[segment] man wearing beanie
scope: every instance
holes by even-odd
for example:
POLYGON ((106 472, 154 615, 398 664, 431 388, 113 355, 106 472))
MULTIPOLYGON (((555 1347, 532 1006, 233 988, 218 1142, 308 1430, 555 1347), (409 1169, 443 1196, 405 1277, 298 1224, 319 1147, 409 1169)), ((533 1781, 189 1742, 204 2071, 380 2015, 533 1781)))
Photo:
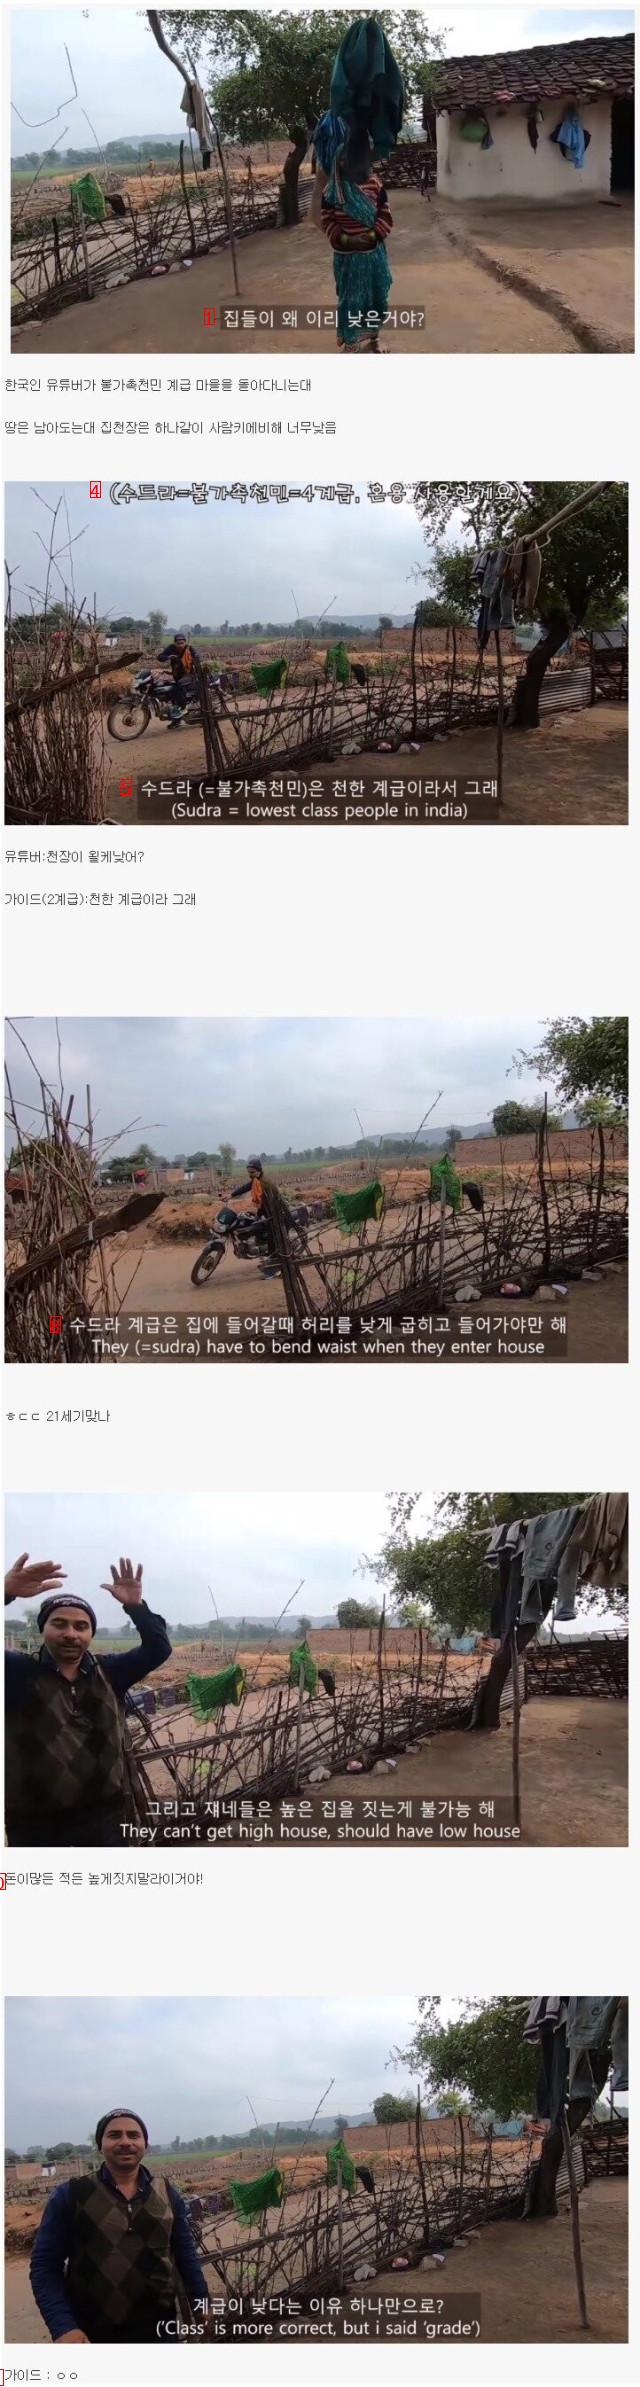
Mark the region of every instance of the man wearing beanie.
POLYGON ((37 1616, 42 1645, 36 1659, 25 1652, 5 1652, 6 1742, 6 1835, 9 1846, 123 1846, 121 1825, 133 1815, 130 1763, 125 1745, 124 1710, 128 1690, 167 1660, 172 1651, 163 1618, 150 1612, 142 1596, 142 1567, 125 1558, 111 1568, 111 1582, 105 1586, 135 1624, 140 1644, 127 1652, 94 1657, 89 1646, 96 1629, 96 1614, 87 1600, 63 1591, 64 1574, 55 1562, 29 1563, 25 1552, 5 1577, 5 1603, 46 1592, 37 1616))
MULTIPOLYGON (((50 2198, 33 2246, 30 2274, 34 2297, 54 2343, 176 2343, 193 2321, 195 2304, 208 2296, 207 2282, 199 2263, 184 2201, 170 2181, 144 2164, 149 2131, 141 2117, 127 2109, 115 2109, 97 2122, 94 2136, 101 2160, 98 2170, 61 2185, 50 2198)), ((194 2334, 205 2334, 205 2315, 196 2312, 194 2334)))

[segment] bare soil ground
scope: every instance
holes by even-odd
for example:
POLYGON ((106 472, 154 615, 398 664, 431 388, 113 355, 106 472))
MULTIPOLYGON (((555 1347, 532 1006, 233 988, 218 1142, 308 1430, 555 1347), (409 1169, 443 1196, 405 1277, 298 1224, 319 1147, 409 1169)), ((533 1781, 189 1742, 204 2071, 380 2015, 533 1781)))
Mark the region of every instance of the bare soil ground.
MULTIPOLYGON (((517 217, 518 255, 535 253, 530 296, 522 297, 469 254, 451 246, 447 226, 468 244, 476 230, 488 246, 492 236, 484 224, 484 211, 454 209, 439 199, 426 200, 412 189, 392 192, 393 233, 388 247, 393 274, 392 305, 406 309, 425 308, 425 330, 398 327, 386 335, 390 351, 414 354, 578 353, 581 343, 574 332, 535 301, 535 290, 544 290, 547 269, 571 289, 575 265, 578 278, 576 308, 585 284, 590 315, 597 310, 602 329, 628 319, 633 275, 632 216, 583 203, 551 211, 523 207, 498 218, 496 240, 514 240, 512 219, 517 217), (595 300, 587 287, 592 263, 598 278, 595 300), (550 250, 550 227, 540 221, 552 213, 555 253, 550 250)), ((14 351, 35 353, 182 354, 336 352, 335 329, 211 331, 204 324, 204 308, 237 303, 229 250, 196 261, 187 274, 133 283, 67 308, 48 320, 13 330, 14 351)), ((245 306, 321 308, 335 305, 331 251, 322 233, 305 216, 297 228, 256 233, 238 243, 241 301, 245 306)))
MULTIPOLYGON (((580 2219, 589 2321, 587 2333, 579 2326, 572 2252, 570 2211, 565 2199, 556 2218, 545 2222, 504 2221, 490 2225, 465 2249, 451 2249, 438 2276, 439 2293, 481 2295, 481 2332, 484 2342, 568 2344, 626 2343, 628 2334, 628 2183, 617 2178, 594 2181, 580 2196, 580 2219)), ((390 2294, 423 2292, 437 2274, 417 2270, 378 2276, 375 2290, 390 2294)))
MULTIPOLYGON (((168 1314, 193 1309, 219 1317, 287 1314, 287 1299, 280 1273, 264 1275, 256 1262, 237 1258, 229 1245, 209 1284, 199 1288, 191 1286, 191 1271, 196 1254, 194 1242, 154 1242, 152 1221, 150 1229, 128 1237, 124 1246, 104 1245, 107 1260, 113 1259, 117 1297, 124 1313, 168 1314), (131 1292, 127 1292, 135 1268, 131 1292)), ((628 1294, 626 1269, 622 1268, 596 1284, 579 1281, 571 1286, 560 1306, 567 1319, 566 1355, 573 1363, 587 1361, 625 1362, 628 1354, 628 1294)), ((319 1229, 315 1248, 327 1253, 337 1249, 337 1231, 331 1226, 319 1229)), ((468 1309, 501 1314, 505 1302, 492 1296, 482 1302, 465 1304, 468 1309)), ((472 1212, 466 1230, 471 1268, 475 1238, 472 1212)), ((397 1233, 401 1214, 390 1210, 388 1217, 389 1234, 397 1233)), ((308 1271, 311 1296, 320 1298, 320 1280, 308 1271)), ((534 1306, 519 1296, 512 1308, 534 1306)), ((211 1219, 220 1205, 217 1199, 211 1205, 211 1219)), ((376 1300, 374 1287, 367 1299, 376 1300)))
MULTIPOLYGON (((593 2182, 580 2197, 581 2231, 590 2327, 586 2334, 578 2324, 568 2201, 564 2199, 557 2217, 545 2222, 502 2222, 489 2225, 467 2248, 451 2248, 439 2277, 441 2294, 480 2294, 482 2337, 485 2342, 568 2344, 626 2343, 628 2331, 628 2182, 618 2178, 593 2182)), ((7 2342, 14 2344, 45 2344, 49 2338, 31 2293, 26 2257, 8 2259, 5 2272, 5 2326, 7 2342)), ((378 2274, 374 2285, 378 2294, 423 2294, 436 2275, 419 2269, 378 2274)), ((365 2155, 364 2134, 348 2135, 351 2152, 365 2155)))
POLYGON ((632 197, 609 203, 577 200, 565 206, 512 204, 505 207, 502 201, 445 206, 444 219, 448 232, 507 276, 514 273, 525 276, 529 285, 566 307, 592 330, 594 347, 634 348, 634 206, 632 197))
MULTIPOLYGON (((523 1844, 529 1846, 610 1846, 627 1844, 628 1710, 626 1702, 571 1698, 541 1697, 529 1700, 521 1713, 521 1769, 523 1844)), ((506 1709, 498 1733, 450 1731, 436 1737, 419 1755, 400 1757, 389 1788, 395 1798, 511 1798, 512 1716, 506 1709)), ((349 1797, 354 1791, 353 1775, 332 1775, 331 1795, 349 1797)))
MULTIPOLYGON (((628 813, 628 712, 621 704, 603 704, 582 712, 544 717, 538 731, 505 737, 502 822, 514 825, 604 825, 627 821, 628 813)), ((492 727, 481 727, 425 745, 412 756, 366 753, 335 760, 336 777, 343 771, 370 779, 391 775, 399 769, 412 777, 447 779, 454 777, 491 779, 496 769, 496 733, 492 727)), ((198 725, 176 730, 154 720, 141 739, 125 744, 105 733, 105 748, 108 759, 106 799, 117 799, 131 775, 153 779, 206 776, 202 731, 198 725)))

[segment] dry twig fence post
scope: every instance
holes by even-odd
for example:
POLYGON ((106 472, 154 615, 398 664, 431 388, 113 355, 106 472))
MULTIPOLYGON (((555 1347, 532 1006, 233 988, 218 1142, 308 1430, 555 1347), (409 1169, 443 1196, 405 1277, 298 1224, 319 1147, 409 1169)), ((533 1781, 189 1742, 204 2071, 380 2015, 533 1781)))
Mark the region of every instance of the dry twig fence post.
POLYGON ((563 2108, 561 2119, 562 2138, 568 2175, 571 2215, 572 2245, 581 2325, 586 2331, 589 2327, 580 2226, 579 2200, 572 2143, 566 2113, 563 2108))

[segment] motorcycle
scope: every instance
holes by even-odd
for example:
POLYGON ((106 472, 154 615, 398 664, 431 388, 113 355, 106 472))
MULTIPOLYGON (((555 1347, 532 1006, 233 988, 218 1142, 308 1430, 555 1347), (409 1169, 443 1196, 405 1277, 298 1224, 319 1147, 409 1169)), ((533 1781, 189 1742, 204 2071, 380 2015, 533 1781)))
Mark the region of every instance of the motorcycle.
MULTIPOLYGON (((237 1259, 258 1262, 267 1274, 270 1269, 270 1254, 267 1234, 261 1230, 259 1222, 226 1206, 217 1215, 216 1223, 191 1271, 191 1283, 198 1287, 208 1281, 220 1263, 229 1244, 237 1259)), ((303 1209, 289 1213, 289 1232, 293 1249, 303 1250, 306 1216, 303 1209)))
MULTIPOLYGON (((176 696, 176 684, 172 677, 157 679, 148 667, 137 673, 132 681, 127 695, 117 700, 108 713, 107 722, 109 733, 119 741, 130 741, 141 737, 152 718, 167 722, 175 712, 176 696)), ((199 701, 195 698, 190 698, 180 716, 185 725, 199 722, 201 717, 199 701)))

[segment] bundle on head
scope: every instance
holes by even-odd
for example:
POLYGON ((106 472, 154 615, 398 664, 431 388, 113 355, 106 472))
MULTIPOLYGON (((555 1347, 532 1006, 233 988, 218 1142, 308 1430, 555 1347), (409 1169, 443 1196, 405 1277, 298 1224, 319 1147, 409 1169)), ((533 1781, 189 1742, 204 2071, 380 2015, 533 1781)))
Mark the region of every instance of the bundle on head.
POLYGON ((349 125, 341 157, 341 162, 346 178, 356 184, 362 184, 367 180, 373 166, 374 158, 374 149, 367 121, 355 116, 349 125))

